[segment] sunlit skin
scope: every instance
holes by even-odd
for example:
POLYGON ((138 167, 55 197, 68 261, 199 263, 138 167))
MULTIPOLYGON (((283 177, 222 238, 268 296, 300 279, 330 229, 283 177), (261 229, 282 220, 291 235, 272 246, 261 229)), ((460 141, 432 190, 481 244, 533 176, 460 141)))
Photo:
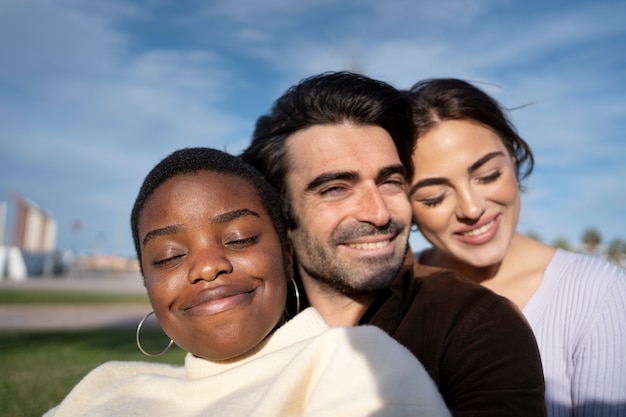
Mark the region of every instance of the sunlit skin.
POLYGON ((287 271, 280 242, 271 220, 252 186, 238 176, 205 171, 192 174, 178 175, 161 184, 149 198, 139 216, 138 227, 145 283, 152 306, 162 328, 182 349, 209 360, 224 360, 240 356, 258 345, 277 325, 282 319, 286 298, 287 271))
POLYGON ((455 269, 467 277, 488 287, 512 300, 521 308, 532 294, 540 282, 543 269, 551 253, 547 253, 544 246, 516 232, 520 211, 520 193, 516 175, 515 159, 509 154, 501 139, 495 132, 480 124, 465 120, 445 120, 419 137, 413 155, 415 170, 409 193, 415 221, 426 239, 433 245, 433 249, 425 251, 421 260, 425 264, 455 269))
POLYGON ((413 156, 415 172, 410 191, 410 198, 415 219, 422 233, 438 250, 438 256, 445 258, 449 264, 460 262, 477 269, 495 267, 502 261, 515 231, 520 211, 520 195, 516 177, 514 160, 496 133, 477 123, 461 120, 448 120, 440 123, 419 138, 413 156))
POLYGON ((391 137, 379 126, 358 126, 345 123, 333 125, 317 125, 294 133, 287 141, 290 168, 286 180, 288 194, 298 221, 298 227, 289 233, 298 259, 298 266, 310 301, 331 325, 351 325, 356 323, 375 296, 374 291, 387 288, 401 266, 406 252, 412 209, 406 197, 407 183, 403 168, 391 137))

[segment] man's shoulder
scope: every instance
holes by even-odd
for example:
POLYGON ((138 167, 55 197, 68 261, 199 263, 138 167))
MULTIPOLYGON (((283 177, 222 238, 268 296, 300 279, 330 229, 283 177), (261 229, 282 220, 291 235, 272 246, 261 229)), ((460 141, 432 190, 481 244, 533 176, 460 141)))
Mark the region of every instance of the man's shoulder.
POLYGON ((465 278, 454 270, 447 269, 426 265, 416 262, 411 265, 412 267, 407 270, 407 275, 410 279, 425 280, 431 280, 435 278, 442 279, 446 282, 458 282, 462 285, 470 284, 471 286, 476 284, 465 278))
POLYGON ((450 285, 454 285, 466 291, 484 293, 492 292, 480 285, 471 281, 452 269, 449 269, 426 265, 419 262, 414 253, 410 252, 406 256, 403 267, 391 285, 392 287, 407 286, 420 288, 420 289, 437 291, 443 289, 448 290, 450 285))
POLYGON ((451 270, 427 266, 414 262, 405 262, 403 269, 390 285, 390 289, 381 296, 364 317, 362 324, 367 323, 377 325, 396 338, 406 337, 412 339, 418 334, 426 334, 438 338, 447 338, 453 335, 465 335, 473 330, 477 324, 483 321, 497 328, 504 326, 511 327, 511 321, 526 326, 525 322, 519 310, 507 299, 451 270))
POLYGON ((478 284, 473 282, 454 271, 415 263, 402 274, 392 285, 392 289, 398 297, 403 299, 405 320, 412 317, 421 316, 437 317, 437 321, 454 321, 458 324, 478 321, 489 315, 504 315, 504 317, 521 316, 520 312, 509 300, 478 284))

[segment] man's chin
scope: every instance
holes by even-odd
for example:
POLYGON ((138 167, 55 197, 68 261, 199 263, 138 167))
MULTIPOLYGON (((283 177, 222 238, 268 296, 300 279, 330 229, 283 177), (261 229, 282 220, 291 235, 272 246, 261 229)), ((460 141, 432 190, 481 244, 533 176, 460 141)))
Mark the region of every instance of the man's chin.
POLYGON ((395 277, 400 267, 395 267, 393 268, 375 270, 369 269, 361 271, 362 274, 352 273, 353 279, 351 283, 351 287, 354 292, 357 293, 373 292, 383 290, 388 288, 395 277))

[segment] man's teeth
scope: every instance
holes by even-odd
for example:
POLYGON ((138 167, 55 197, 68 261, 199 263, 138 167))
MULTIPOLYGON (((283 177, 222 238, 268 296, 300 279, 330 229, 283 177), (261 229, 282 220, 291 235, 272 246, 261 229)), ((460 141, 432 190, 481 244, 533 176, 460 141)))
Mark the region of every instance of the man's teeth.
POLYGON ((355 249, 371 250, 376 249, 382 248, 386 246, 390 243, 390 240, 384 240, 386 241, 382 241, 373 243, 357 243, 349 244, 348 246, 355 249))
POLYGON ((464 233, 463 232, 463 236, 470 237, 477 236, 482 234, 486 232, 493 227, 495 220, 492 220, 492 221, 488 223, 483 226, 468 232, 464 233))

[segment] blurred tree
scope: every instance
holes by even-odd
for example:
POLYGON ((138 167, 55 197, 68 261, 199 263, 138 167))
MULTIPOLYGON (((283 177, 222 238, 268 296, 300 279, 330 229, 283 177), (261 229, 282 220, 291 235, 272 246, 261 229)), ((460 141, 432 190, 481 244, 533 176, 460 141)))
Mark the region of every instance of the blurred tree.
POLYGON ((590 227, 585 230, 583 234, 582 241, 586 248, 588 252, 595 252, 595 251, 602 240, 601 236, 598 230, 594 227, 590 227))
POLYGON ((542 239, 538 232, 534 231, 528 231, 526 234, 526 236, 530 237, 530 238, 539 242, 542 242, 542 239))
POLYGON ((607 254, 608 259, 613 262, 620 264, 621 260, 626 256, 626 242, 619 238, 614 238, 610 243, 608 247, 607 254))
POLYGON ((553 243, 552 246, 556 248, 559 248, 565 250, 572 250, 571 246, 567 240, 568 239, 566 239, 562 237, 558 237, 553 243))

